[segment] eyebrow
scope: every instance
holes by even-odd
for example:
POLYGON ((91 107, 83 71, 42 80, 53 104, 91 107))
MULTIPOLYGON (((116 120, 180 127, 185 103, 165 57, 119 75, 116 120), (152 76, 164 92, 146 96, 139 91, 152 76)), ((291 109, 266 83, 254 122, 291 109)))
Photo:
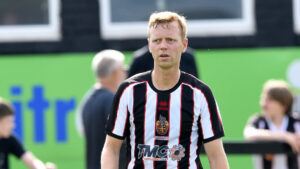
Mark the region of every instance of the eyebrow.
POLYGON ((156 22, 152 25, 152 28, 156 29, 158 26, 159 25, 160 25, 164 28, 169 28, 169 23, 171 22, 163 20, 160 20, 156 22))

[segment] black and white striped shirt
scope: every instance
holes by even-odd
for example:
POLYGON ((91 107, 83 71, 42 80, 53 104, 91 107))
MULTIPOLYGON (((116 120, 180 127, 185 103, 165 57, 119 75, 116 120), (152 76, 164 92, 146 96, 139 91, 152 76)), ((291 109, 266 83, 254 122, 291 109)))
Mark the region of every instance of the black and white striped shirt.
MULTIPOLYGON (((267 154, 259 155, 257 154, 253 156, 254 164, 255 169, 299 169, 299 162, 298 158, 300 157, 295 154, 267 154)), ((300 134, 300 120, 296 119, 291 116, 284 116, 284 117, 281 125, 279 129, 272 121, 272 120, 261 115, 254 115, 248 120, 248 125, 258 129, 264 129, 272 131, 274 133, 281 133, 288 132, 300 134)))
POLYGON ((202 168, 198 155, 202 144, 224 136, 223 128, 217 104, 209 87, 205 84, 193 76, 182 71, 178 82, 172 89, 164 91, 160 91, 155 88, 151 79, 151 72, 145 72, 132 77, 124 82, 120 87, 114 99, 113 107, 107 123, 107 133, 111 136, 120 139, 127 139, 128 154, 127 169, 139 168, 155 169, 176 168, 193 169, 202 168))

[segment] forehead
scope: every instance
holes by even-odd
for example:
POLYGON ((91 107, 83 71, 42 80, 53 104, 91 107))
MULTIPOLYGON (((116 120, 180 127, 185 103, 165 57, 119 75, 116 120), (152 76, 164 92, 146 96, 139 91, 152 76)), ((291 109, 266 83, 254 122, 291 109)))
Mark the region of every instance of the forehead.
POLYGON ((14 115, 8 115, 3 117, 0 119, 0 121, 7 121, 14 120, 14 115))
POLYGON ((177 21, 173 21, 171 22, 162 23, 154 24, 150 29, 150 37, 153 36, 180 36, 181 34, 181 32, 179 24, 177 21))

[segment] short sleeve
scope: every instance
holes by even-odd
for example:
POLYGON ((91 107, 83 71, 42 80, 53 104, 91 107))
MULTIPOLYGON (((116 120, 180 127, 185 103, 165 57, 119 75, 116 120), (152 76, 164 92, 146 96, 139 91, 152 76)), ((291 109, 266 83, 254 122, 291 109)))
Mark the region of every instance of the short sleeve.
POLYGON ((300 134, 300 119, 296 119, 294 123, 294 127, 293 125, 295 132, 295 133, 300 134))
POLYGON ((202 89, 201 103, 200 111, 201 109, 201 114, 200 121, 202 132, 203 138, 203 142, 206 143, 208 142, 224 136, 224 131, 222 122, 221 117, 217 103, 213 95, 213 94, 208 86, 207 86, 202 89))
POLYGON ((11 136, 9 139, 10 149, 9 148, 10 153, 14 154, 17 158, 21 158, 21 157, 25 152, 25 151, 22 145, 19 141, 15 136, 11 136))
POLYGON ((125 137, 125 132, 127 124, 128 116, 129 116, 128 113, 128 85, 127 83, 123 83, 118 90, 114 98, 111 110, 109 115, 108 118, 106 129, 107 134, 118 139, 122 139, 122 141, 125 137))
POLYGON ((250 117, 247 122, 247 125, 245 126, 249 127, 260 128, 265 128, 265 124, 266 124, 264 119, 262 118, 263 117, 257 114, 255 114, 251 116, 250 117))

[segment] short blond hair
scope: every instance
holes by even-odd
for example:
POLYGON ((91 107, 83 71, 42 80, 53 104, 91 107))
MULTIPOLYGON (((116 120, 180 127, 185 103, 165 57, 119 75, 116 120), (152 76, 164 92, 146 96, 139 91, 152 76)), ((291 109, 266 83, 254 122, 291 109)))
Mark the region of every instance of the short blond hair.
POLYGON ((290 114, 291 112, 293 101, 293 95, 288 83, 286 81, 282 80, 275 80, 271 79, 273 80, 269 80, 264 84, 262 93, 262 97, 264 96, 268 96, 269 98, 278 102, 282 105, 286 107, 286 114, 290 114))
POLYGON ((150 30, 151 28, 155 28, 158 24, 162 24, 169 23, 175 21, 177 21, 179 24, 181 31, 181 35, 183 39, 187 38, 187 28, 186 19, 185 17, 174 12, 166 11, 164 12, 156 12, 151 14, 148 25, 148 39, 150 36, 150 30))

